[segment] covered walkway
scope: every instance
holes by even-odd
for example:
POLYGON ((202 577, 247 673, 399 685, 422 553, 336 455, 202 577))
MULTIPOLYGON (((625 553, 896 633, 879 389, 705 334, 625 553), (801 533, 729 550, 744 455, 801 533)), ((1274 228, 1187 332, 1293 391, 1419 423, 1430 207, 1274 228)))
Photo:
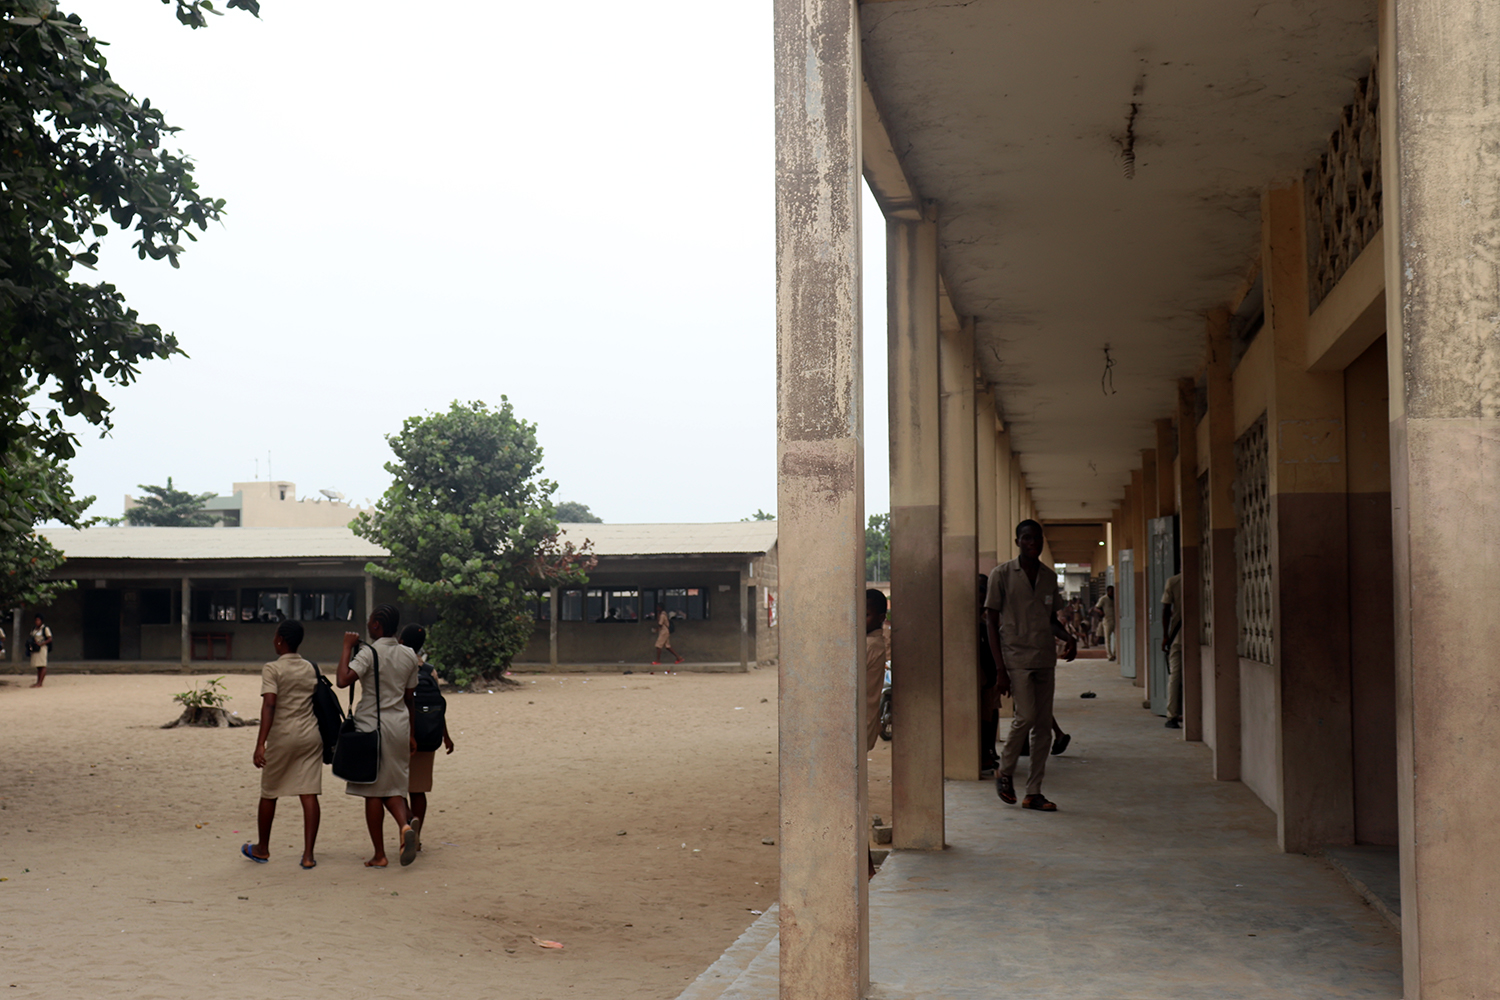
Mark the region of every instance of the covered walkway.
MULTIPOLYGON (((1074 740, 1066 755, 1050 760, 1047 787, 1061 811, 1049 816, 999 804, 990 782, 947 782, 946 851, 894 851, 870 887, 870 995, 878 1000, 1026 998, 1255 998, 1362 997, 1395 1000, 1401 996, 1400 934, 1324 859, 1279 851, 1274 814, 1242 783, 1213 780, 1211 753, 1200 744, 1183 742, 1140 706, 1140 691, 1119 677, 1115 664, 1090 659, 1059 669, 1058 713, 1074 740), (1097 699, 1079 700, 1084 690, 1096 691, 1097 699)), ((775 940, 714 968, 682 995, 682 1000, 768 1000, 778 994, 775 940)), ((774 934, 774 915, 766 915, 764 937, 774 934)))

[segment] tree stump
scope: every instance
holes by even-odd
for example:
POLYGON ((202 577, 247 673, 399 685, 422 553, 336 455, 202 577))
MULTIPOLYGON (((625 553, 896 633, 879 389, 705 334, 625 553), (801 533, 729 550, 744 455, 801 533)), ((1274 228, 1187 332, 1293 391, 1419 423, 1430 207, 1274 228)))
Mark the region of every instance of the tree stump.
POLYGON ((259 720, 247 720, 232 714, 223 708, 202 706, 204 707, 186 707, 178 718, 162 726, 163 729, 174 728, 182 726, 194 726, 218 728, 227 728, 258 724, 259 720))

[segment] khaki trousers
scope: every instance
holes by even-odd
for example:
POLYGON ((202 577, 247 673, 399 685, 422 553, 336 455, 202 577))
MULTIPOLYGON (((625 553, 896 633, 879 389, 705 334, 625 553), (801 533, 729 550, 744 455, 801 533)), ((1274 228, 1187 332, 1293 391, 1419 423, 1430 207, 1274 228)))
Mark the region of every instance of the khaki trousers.
POLYGON ((1000 756, 1000 774, 1014 776, 1023 743, 1030 732, 1030 760, 1026 789, 1028 795, 1040 792, 1053 740, 1052 726, 1056 669, 1021 670, 1008 669, 1014 703, 1014 716, 1000 756))
POLYGON ((1168 655, 1169 663, 1169 676, 1168 717, 1172 719, 1182 719, 1183 683, 1183 663, 1182 640, 1180 634, 1170 647, 1168 655))
POLYGON ((1115 625, 1106 619, 1102 624, 1102 628, 1104 637, 1104 643, 1110 659, 1115 659, 1117 655, 1115 648, 1115 625))

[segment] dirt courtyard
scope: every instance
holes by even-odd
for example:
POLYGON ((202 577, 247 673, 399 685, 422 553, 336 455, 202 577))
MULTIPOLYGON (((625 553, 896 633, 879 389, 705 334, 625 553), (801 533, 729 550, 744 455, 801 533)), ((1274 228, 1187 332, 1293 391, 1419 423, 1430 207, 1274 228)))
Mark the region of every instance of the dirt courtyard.
MULTIPOLYGON (((0 981, 7 997, 177 998, 218 993, 273 997, 629 998, 675 998, 777 896, 777 849, 761 841, 777 835, 776 672, 767 668, 747 674, 521 675, 522 690, 449 697, 449 722, 458 751, 438 758, 422 855, 410 868, 397 867, 389 824, 390 869, 364 869, 369 847, 361 806, 325 768, 317 869, 300 870, 301 814, 296 799, 280 802, 268 865, 251 864, 238 851, 254 834, 259 773, 250 765, 256 730, 159 729, 178 713, 170 698, 200 678, 164 675, 54 675, 37 691, 25 675, 0 678, 0 911, 0 981), (563 950, 540 949, 532 938, 563 942, 563 950)), ((258 676, 230 675, 231 709, 253 719, 259 713, 258 676)), ((889 812, 888 744, 874 753, 871 812, 889 812)))

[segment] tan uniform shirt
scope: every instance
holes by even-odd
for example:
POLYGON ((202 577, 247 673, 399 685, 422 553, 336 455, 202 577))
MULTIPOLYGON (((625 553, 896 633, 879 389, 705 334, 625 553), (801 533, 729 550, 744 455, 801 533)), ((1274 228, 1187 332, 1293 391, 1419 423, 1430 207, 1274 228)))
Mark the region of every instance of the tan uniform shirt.
POLYGON ((1117 623, 1115 604, 1113 599, 1107 593, 1096 602, 1095 607, 1099 609, 1103 614, 1103 620, 1113 628, 1117 623))
MULTIPOLYGON (((1169 578, 1164 589, 1161 603, 1171 607, 1171 617, 1162 623, 1165 630, 1164 634, 1170 634, 1173 622, 1180 620, 1182 613, 1182 575, 1178 573, 1169 578)), ((1172 645, 1179 646, 1182 642, 1182 631, 1180 628, 1172 645)))
POLYGON ((1056 665, 1056 647, 1052 626, 1060 598, 1055 572, 1044 564, 1039 567, 1035 585, 1030 582, 1018 558, 995 567, 990 574, 984 608, 998 612, 1001 648, 1005 669, 1010 670, 1054 669, 1056 665))

